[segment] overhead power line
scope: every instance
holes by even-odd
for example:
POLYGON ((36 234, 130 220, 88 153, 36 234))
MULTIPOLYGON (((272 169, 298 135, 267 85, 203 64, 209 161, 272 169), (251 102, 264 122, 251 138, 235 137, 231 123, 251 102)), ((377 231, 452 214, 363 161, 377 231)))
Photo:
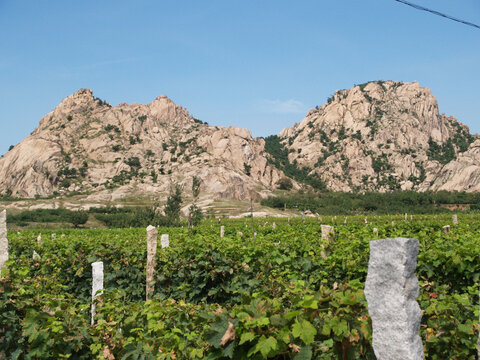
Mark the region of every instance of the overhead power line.
POLYGON ((405 4, 414 8, 420 10, 432 13, 439 16, 467 25, 480 29, 480 26, 470 22, 450 16, 434 10, 415 4, 409 2, 404 0, 393 0, 404 4, 405 4))

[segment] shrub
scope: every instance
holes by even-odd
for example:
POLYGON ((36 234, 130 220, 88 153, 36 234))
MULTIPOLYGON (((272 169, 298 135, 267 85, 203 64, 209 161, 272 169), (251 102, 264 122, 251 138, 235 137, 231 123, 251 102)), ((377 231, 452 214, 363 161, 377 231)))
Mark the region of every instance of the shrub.
POLYGON ((293 186, 293 184, 290 178, 284 177, 283 177, 277 181, 276 185, 277 185, 279 189, 284 190, 291 190, 293 186))

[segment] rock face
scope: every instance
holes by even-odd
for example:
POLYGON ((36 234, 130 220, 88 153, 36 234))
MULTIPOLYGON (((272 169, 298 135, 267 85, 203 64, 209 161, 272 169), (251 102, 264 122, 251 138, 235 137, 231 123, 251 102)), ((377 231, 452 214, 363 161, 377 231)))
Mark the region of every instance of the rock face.
POLYGON ((365 285, 365 296, 368 302, 368 310, 372 319, 373 337, 373 347, 377 360, 418 360, 423 359, 423 346, 419 334, 421 319, 421 311, 416 299, 419 294, 419 284, 414 272, 417 263, 418 245, 418 239, 395 238, 370 241, 370 255, 367 278, 365 285))
POLYGON ((428 88, 421 88, 418 83, 403 83, 391 81, 379 81, 356 86, 349 90, 337 91, 324 106, 311 110, 301 122, 283 130, 279 135, 284 146, 288 149, 290 162, 308 168, 322 178, 328 189, 336 191, 349 191, 368 190, 372 191, 407 190, 439 190, 480 191, 480 141, 470 134, 468 127, 458 122, 454 118, 439 114, 437 101, 428 88))
POLYGON ((224 128, 210 126, 191 116, 187 110, 175 104, 165 96, 158 97, 149 105, 123 104, 112 108, 108 103, 93 97, 92 90, 82 89, 63 100, 60 105, 42 119, 39 125, 31 134, 0 159, 0 193, 8 192, 20 197, 48 196, 56 192, 94 192, 99 200, 112 200, 130 195, 134 192, 146 194, 167 193, 172 181, 190 188, 193 175, 203 179, 202 190, 219 198, 241 199, 250 197, 249 191, 255 190, 258 194, 273 187, 282 174, 268 164, 264 152, 264 139, 253 139, 248 130, 235 127, 224 128))
MULTIPOLYGON (((91 90, 82 89, 62 100, 61 104, 43 118, 33 132, 0 159, 0 194, 11 194, 18 197, 48 196, 56 193, 89 192, 88 201, 100 203, 138 195, 157 198, 167 195, 172 183, 178 183, 190 190, 193 176, 202 179, 202 192, 210 194, 212 198, 239 199, 266 197, 283 181, 285 188, 299 189, 299 184, 285 177, 279 166, 266 151, 264 138, 252 138, 250 131, 243 128, 211 126, 191 116, 186 110, 163 95, 146 105, 122 103, 115 107, 94 97, 91 90)), ((451 117, 439 114, 437 101, 429 89, 420 87, 418 83, 405 83, 390 81, 376 81, 336 92, 324 106, 311 110, 301 122, 280 132, 279 137, 290 163, 305 170, 308 176, 332 191, 446 190, 480 191, 480 139, 471 135, 468 128, 451 117)))

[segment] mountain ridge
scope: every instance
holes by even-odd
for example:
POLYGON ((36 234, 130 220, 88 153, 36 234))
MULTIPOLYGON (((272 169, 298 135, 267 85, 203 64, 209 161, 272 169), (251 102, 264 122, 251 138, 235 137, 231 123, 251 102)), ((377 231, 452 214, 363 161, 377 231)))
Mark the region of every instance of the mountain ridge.
POLYGON ((84 192, 93 200, 108 201, 134 195, 157 197, 166 195, 173 182, 189 188, 193 175, 202 178, 202 192, 216 198, 231 199, 262 198, 273 194, 282 178, 291 177, 291 188, 296 189, 306 185, 336 191, 446 190, 465 191, 480 191, 480 140, 469 132, 468 127, 450 116, 439 113, 437 101, 431 91, 415 82, 376 81, 354 86, 350 89, 337 91, 325 104, 309 111, 301 122, 281 131, 276 140, 282 148, 282 162, 265 149, 270 138, 253 138, 249 130, 236 127, 211 126, 193 117, 186 108, 176 104, 165 95, 159 96, 149 104, 119 104, 115 107, 95 97, 90 89, 81 89, 62 100, 58 106, 42 118, 33 132, 0 159, 0 193, 24 197, 47 196, 57 193, 84 192))

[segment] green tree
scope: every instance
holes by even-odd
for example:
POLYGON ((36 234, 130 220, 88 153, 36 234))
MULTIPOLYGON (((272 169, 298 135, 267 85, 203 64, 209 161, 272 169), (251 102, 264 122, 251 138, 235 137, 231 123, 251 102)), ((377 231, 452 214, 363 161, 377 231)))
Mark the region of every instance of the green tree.
POLYGON ((193 199, 192 204, 189 208, 189 225, 194 226, 198 225, 201 221, 203 218, 203 214, 200 208, 196 204, 200 193, 201 179, 195 176, 194 176, 192 180, 192 191, 193 199))
POLYGON ((71 222, 74 226, 76 228, 80 225, 81 225, 85 224, 88 220, 88 212, 79 210, 81 211, 74 211, 69 214, 68 219, 69 217, 69 222, 71 222))
POLYGON ((286 177, 282 177, 282 178, 278 180, 276 184, 277 184, 278 188, 282 190, 291 190, 293 186, 292 180, 286 177))
POLYGON ((169 195, 167 198, 167 202, 165 208, 165 214, 170 225, 171 224, 175 224, 179 223, 180 219, 180 212, 182 201, 182 187, 178 184, 172 184, 169 195))

